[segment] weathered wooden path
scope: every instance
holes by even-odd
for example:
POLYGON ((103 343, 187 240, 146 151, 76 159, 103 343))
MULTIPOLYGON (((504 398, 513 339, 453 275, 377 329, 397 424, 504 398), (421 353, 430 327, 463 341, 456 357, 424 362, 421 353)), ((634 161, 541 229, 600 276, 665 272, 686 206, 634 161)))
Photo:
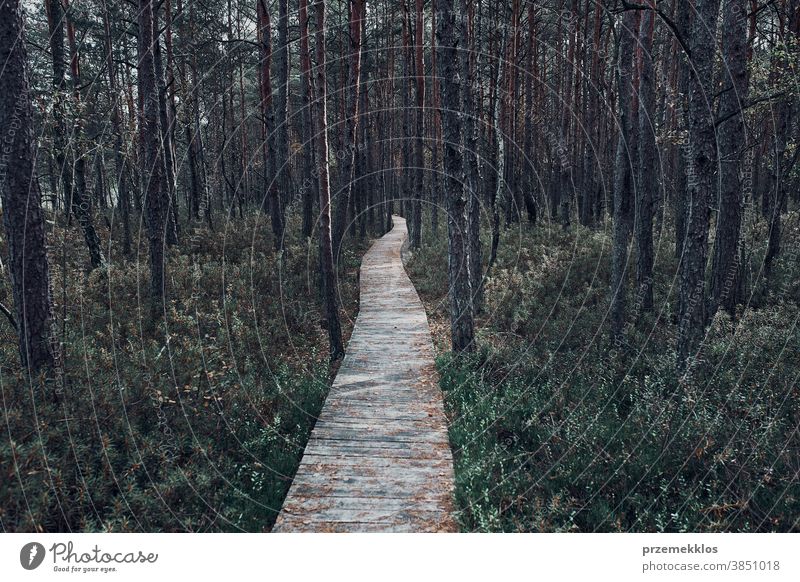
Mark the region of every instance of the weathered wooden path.
POLYGON ((456 531, 452 512, 453 468, 441 395, 433 359, 433 350, 425 310, 401 262, 401 248, 407 237, 406 220, 394 216, 394 228, 372 246, 363 259, 360 282, 360 309, 345 357, 306 448, 305 453, 273 530, 277 532, 406 532, 456 531))

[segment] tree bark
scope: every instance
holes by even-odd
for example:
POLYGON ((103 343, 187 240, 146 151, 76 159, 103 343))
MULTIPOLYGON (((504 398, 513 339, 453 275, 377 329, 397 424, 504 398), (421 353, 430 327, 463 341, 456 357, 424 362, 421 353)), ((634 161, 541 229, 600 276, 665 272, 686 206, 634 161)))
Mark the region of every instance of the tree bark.
POLYGON ((267 169, 265 180, 267 187, 267 195, 275 248, 279 252, 283 246, 285 222, 282 200, 278 185, 278 173, 280 169, 276 158, 278 149, 274 106, 272 94, 271 70, 272 50, 271 27, 267 0, 257 0, 257 14, 260 51, 260 70, 261 108, 266 138, 264 142, 264 156, 267 169))
POLYGON ((425 77, 423 53, 423 0, 416 0, 415 21, 415 40, 414 44, 415 60, 415 82, 416 104, 415 118, 416 124, 415 132, 414 193, 412 213, 411 246, 416 249, 421 248, 421 239, 422 211, 421 200, 424 189, 424 179, 425 163, 423 151, 424 141, 425 85, 425 77))
POLYGON ((442 0, 438 25, 438 75, 440 79, 442 92, 442 112, 444 140, 444 167, 446 175, 446 194, 448 221, 448 241, 449 261, 448 270, 450 305, 452 350, 456 352, 474 351, 474 336, 467 234, 467 202, 461 177, 463 169, 459 145, 461 141, 461 123, 459 117, 460 100, 458 74, 458 49, 460 40, 456 31, 454 0, 442 0))
POLYGON ((151 274, 151 311, 154 318, 159 317, 165 306, 165 264, 164 249, 169 202, 166 181, 165 158, 162 151, 161 106, 161 97, 156 75, 156 59, 157 30, 152 0, 139 0, 138 23, 139 27, 138 48, 138 78, 141 106, 139 122, 142 172, 142 188, 149 243, 149 258, 151 274))
MULTIPOLYGON (((639 118, 638 137, 640 141, 638 175, 638 187, 636 191, 636 226, 637 266, 636 271, 637 299, 642 310, 652 311, 654 302, 653 295, 653 202, 658 185, 658 174, 656 134, 655 104, 656 100, 653 49, 655 14, 654 10, 644 10, 641 17, 638 48, 640 77, 639 82, 639 118)), ((654 0, 647 0, 649 6, 655 7, 654 0)))
POLYGON ((633 224, 634 182, 633 169, 635 165, 635 145, 634 86, 635 82, 634 59, 635 40, 638 33, 639 15, 637 11, 627 11, 623 16, 618 51, 616 71, 619 127, 614 174, 613 203, 613 234, 611 288, 611 337, 615 344, 624 341, 623 330, 627 313, 627 293, 626 284, 629 241, 633 224))
POLYGON ((461 78, 465 80, 462 97, 463 125, 463 181, 468 199, 468 230, 470 279, 474 312, 479 312, 483 303, 482 282, 483 274, 480 232, 481 202, 479 192, 480 177, 477 150, 479 141, 475 120, 476 58, 474 34, 474 6, 467 0, 461 0, 462 23, 460 60, 461 78))
MULTIPOLYGON (((769 226, 769 235, 766 255, 764 261, 764 271, 767 278, 771 276, 773 264, 781 252, 782 216, 787 202, 789 186, 788 182, 793 163, 797 161, 797 156, 790 160, 789 145, 792 140, 792 121, 796 97, 790 94, 781 97, 776 108, 774 134, 772 138, 772 171, 767 198, 767 215, 769 226)), ((786 55, 793 52, 792 45, 800 40, 800 0, 789 0, 783 6, 784 10, 780 32, 781 52, 777 58, 778 70, 789 70, 789 59, 786 55)))
MULTIPOLYGON (((306 176, 310 178, 314 172, 314 138, 312 105, 313 99, 313 87, 309 43, 309 17, 307 5, 307 0, 299 0, 299 8, 298 17, 300 29, 300 64, 302 79, 303 116, 303 145, 305 169, 306 176)), ((302 235, 307 238, 311 236, 313 224, 312 218, 313 212, 313 199, 317 192, 316 185, 313 180, 305 180, 302 187, 303 199, 302 235)))
MULTIPOLYGON (((76 42, 74 24, 66 12, 70 9, 66 0, 63 5, 67 9, 60 12, 61 7, 52 6, 56 0, 51 0, 50 9, 53 15, 48 19, 53 21, 55 27, 51 34, 51 42, 54 37, 61 34, 61 21, 66 22, 74 105, 78 112, 74 122, 73 136, 69 145, 65 142, 63 113, 59 110, 59 98, 54 107, 54 122, 55 132, 62 134, 54 140, 66 151, 71 151, 74 161, 74 168, 71 181, 65 182, 71 186, 71 190, 66 197, 79 224, 89 253, 90 269, 98 268, 105 262, 100 246, 100 240, 95 229, 90 198, 87 193, 85 152, 83 150, 83 122, 80 116, 81 102, 81 79, 79 59, 76 42)), ((63 67, 54 60, 54 86, 63 86, 63 67), (62 80, 58 80, 58 74, 62 75, 62 80)))
POLYGON ((118 91, 116 65, 113 54, 113 41, 111 33, 110 16, 106 0, 102 0, 108 80, 110 93, 113 100, 111 116, 111 122, 114 135, 115 152, 114 152, 116 176, 117 206, 121 210, 123 231, 123 256, 129 256, 131 251, 130 215, 130 194, 128 188, 127 169, 120 103, 121 96, 118 91))
POLYGON ((9 265, 21 363, 32 374, 51 371, 56 365, 58 349, 51 332, 52 318, 52 306, 50 294, 50 280, 41 197, 36 176, 33 114, 26 62, 27 57, 23 17, 19 0, 8 0, 0 3, 0 60, 3 64, 3 73, 0 77, 0 125, 3 129, 2 155, 0 155, 0 192, 9 258, 9 265))
POLYGON ((316 42, 317 94, 315 102, 315 109, 317 154, 316 158, 319 185, 320 205, 320 254, 323 290, 327 321, 331 361, 340 360, 344 355, 336 292, 331 227, 328 138, 327 115, 326 51, 325 42, 325 0, 315 0, 316 28, 316 42))
MULTIPOLYGON (((290 192, 291 178, 290 174, 289 117, 289 99, 288 95, 290 80, 289 60, 288 15, 288 0, 278 0, 278 50, 276 58, 276 69, 278 85, 276 108, 277 155, 278 173, 276 177, 278 185, 282 211, 282 219, 285 226, 286 220, 286 210, 290 201, 290 192)), ((280 248, 284 247, 284 241, 281 239, 280 248)))
POLYGON ((737 294, 741 269, 740 260, 740 236, 743 199, 741 189, 740 172, 743 152, 747 143, 745 119, 740 110, 748 98, 748 78, 746 54, 747 48, 748 0, 725 0, 723 7, 722 49, 723 53, 723 92, 720 98, 719 117, 732 116, 718 128, 718 143, 720 160, 719 203, 712 268, 709 317, 713 317, 720 305, 733 315, 739 298, 737 294))
POLYGON ((441 144, 441 120, 439 112, 439 83, 437 74, 436 53, 436 19, 437 13, 436 0, 431 0, 431 34, 432 106, 431 112, 432 120, 430 131, 433 140, 432 151, 432 180, 430 196, 431 204, 431 230, 434 237, 438 237, 439 225, 439 206, 441 198, 441 171, 440 166, 441 144))
POLYGON ((356 141, 359 118, 361 50, 361 37, 364 0, 350 0, 349 29, 349 49, 350 61, 348 67, 346 109, 343 137, 341 141, 343 150, 339 156, 341 160, 341 165, 339 173, 337 203, 333 226, 333 247, 334 259, 338 264, 342 241, 346 230, 347 212, 353 191, 356 141))
POLYGON ((683 255, 680 268, 679 323, 677 347, 679 371, 684 372, 689 370, 697 356, 704 336, 706 319, 705 290, 705 273, 707 260, 710 207, 712 202, 713 182, 716 161, 714 120, 709 107, 713 92, 716 23, 718 15, 719 0, 694 0, 696 12, 689 43, 692 66, 692 81, 690 85, 688 114, 689 152, 687 177, 688 199, 688 216, 683 255))
MULTIPOLYGON (((682 260, 686 235, 686 226, 688 211, 688 191, 687 174, 689 162, 688 140, 679 145, 677 160, 674 213, 675 229, 675 257, 682 260)), ((677 42, 676 47, 678 63, 678 93, 677 116, 679 120, 678 130, 682 132, 686 131, 688 126, 688 101, 687 97, 691 81, 691 64, 688 57, 677 42)), ((678 10, 677 26, 679 30, 685 37, 689 36, 692 19, 692 10, 688 8, 678 10)))

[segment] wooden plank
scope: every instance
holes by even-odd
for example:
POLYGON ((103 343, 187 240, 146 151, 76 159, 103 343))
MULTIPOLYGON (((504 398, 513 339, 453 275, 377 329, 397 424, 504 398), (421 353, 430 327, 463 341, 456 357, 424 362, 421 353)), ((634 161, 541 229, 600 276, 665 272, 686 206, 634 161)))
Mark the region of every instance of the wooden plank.
POLYGON ((305 453, 273 530, 277 532, 308 531, 393 531, 416 532, 455 531, 452 496, 454 479, 452 457, 425 310, 401 263, 400 250, 408 235, 404 218, 394 217, 394 229, 372 245, 362 262, 360 310, 345 357, 306 448, 305 453))

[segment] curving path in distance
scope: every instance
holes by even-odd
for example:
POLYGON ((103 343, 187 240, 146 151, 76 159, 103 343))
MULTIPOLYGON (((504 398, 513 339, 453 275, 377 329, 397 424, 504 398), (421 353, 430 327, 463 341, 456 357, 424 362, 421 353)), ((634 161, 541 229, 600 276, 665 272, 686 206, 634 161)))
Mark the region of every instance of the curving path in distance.
POLYGON ((277 532, 412 532, 456 531, 452 500, 454 481, 451 451, 426 314, 417 293, 402 266, 401 249, 408 235, 405 219, 395 216, 393 229, 375 243, 363 258, 360 281, 360 309, 346 354, 306 448, 298 470, 273 530, 277 532))

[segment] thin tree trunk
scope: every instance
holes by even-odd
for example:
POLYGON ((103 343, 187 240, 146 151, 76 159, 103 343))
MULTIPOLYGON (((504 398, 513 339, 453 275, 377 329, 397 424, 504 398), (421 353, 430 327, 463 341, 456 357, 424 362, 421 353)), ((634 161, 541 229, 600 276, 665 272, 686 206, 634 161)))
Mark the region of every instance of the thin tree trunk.
POLYGON ((474 6, 467 0, 461 0, 461 13, 466 17, 462 24, 461 44, 463 48, 460 52, 461 78, 465 80, 462 97, 462 109, 465 113, 463 127, 463 155, 464 185, 468 199, 468 230, 470 279, 474 312, 479 312, 483 303, 482 282, 483 274, 480 232, 480 220, 481 202, 479 192, 480 177, 477 152, 478 138, 475 120, 475 88, 477 84, 475 73, 474 6))
POLYGON ((275 250, 280 251, 283 247, 285 221, 282 200, 278 185, 277 138, 274 107, 272 93, 271 72, 272 50, 271 27, 267 0, 257 0, 257 16, 260 47, 261 108, 265 126, 266 139, 264 143, 264 154, 267 164, 266 180, 267 186, 267 192, 275 250))
MULTIPOLYGON (((636 279, 638 300, 642 310, 651 312, 654 303, 653 294, 653 200, 658 186, 655 105, 656 98, 655 87, 655 71, 653 55, 653 45, 655 18, 655 10, 643 10, 639 34, 638 55, 640 76, 639 83, 639 118, 638 137, 640 141, 638 175, 638 187, 636 191, 636 232, 637 258, 636 279)), ((654 6, 654 0, 646 0, 650 6, 654 6)))
MULTIPOLYGON (((774 135, 772 141, 772 164, 771 187, 769 191, 767 217, 769 221, 769 234, 767 250, 764 261, 764 271, 767 278, 771 276, 772 267, 781 252, 782 223, 782 214, 786 209, 789 187, 789 176, 797 157, 790 161, 788 146, 792 140, 792 120, 796 97, 790 94, 781 97, 776 109, 774 135)), ((791 51, 792 44, 800 41, 800 0, 788 0, 783 7, 785 13, 781 23, 780 35, 781 49, 777 61, 779 70, 788 70, 790 66, 786 54, 791 51)))
POLYGON ((634 138, 634 58, 635 40, 638 33, 639 15, 637 11, 627 11, 623 16, 618 50, 617 75, 619 131, 615 163, 613 197, 614 209, 611 288, 611 336, 615 344, 622 343, 627 304, 627 290, 626 286, 628 253, 628 248, 632 227, 634 178, 633 171, 635 157, 634 138))
MULTIPOLYGON (((308 178, 314 175, 314 124, 312 108, 313 98, 313 89, 309 43, 309 34, 308 25, 309 17, 307 5, 307 0, 299 0, 299 10, 298 15, 300 30, 300 64, 302 79, 303 116, 303 130, 302 134, 304 155, 305 173, 308 178)), ((307 238, 311 236, 313 224, 313 200, 317 192, 315 181, 309 179, 303 183, 303 202, 302 235, 307 238)))
POLYGON ((528 51, 526 63, 525 86, 524 133, 524 157, 522 167, 524 174, 524 199, 529 223, 533 225, 537 219, 537 210, 533 193, 535 189, 536 172, 533 162, 536 153, 534 149, 534 126, 533 121, 535 109, 534 100, 534 80, 538 81, 536 67, 536 5, 531 1, 528 5, 528 51))
MULTIPOLYGON (((675 256, 682 260, 686 235, 686 231, 688 191, 687 177, 689 152, 688 145, 684 144, 680 148, 677 159, 674 214, 675 220, 675 256)), ((687 56, 680 46, 676 42, 676 48, 678 60, 678 98, 677 111, 680 122, 678 128, 682 132, 686 130, 688 125, 688 95, 691 79, 691 64, 687 56)), ((681 34, 688 36, 692 19, 692 11, 688 9, 680 9, 678 13, 677 25, 681 34)))
POLYGON ((441 124, 439 94, 439 83, 437 74, 436 53, 436 19, 437 13, 436 0, 431 0, 431 62, 432 78, 431 82, 432 88, 432 127, 430 131, 433 140, 432 153, 432 180, 430 196, 431 202, 431 230, 434 237, 438 237, 439 223, 439 207, 441 196, 440 154, 441 150, 441 124))
POLYGON ((330 204, 329 161, 327 116, 326 50, 325 43, 325 0, 316 0, 315 5, 316 24, 317 92, 315 107, 317 154, 316 158, 319 184, 320 206, 320 252, 322 280, 328 330, 331 361, 340 360, 344 354, 338 310, 332 242, 330 204))
POLYGON ((415 21, 415 81, 416 101, 415 158, 414 181, 415 181, 412 213, 411 246, 416 249, 421 248, 421 238, 422 212, 421 199, 424 188, 424 169, 425 163, 423 151, 424 140, 425 86, 425 77, 423 53, 423 0, 416 0, 415 21))
MULTIPOLYGON (((70 58, 70 68, 73 91, 74 108, 78 111, 76 116, 70 145, 63 144, 65 148, 71 149, 74 159, 74 168, 72 182, 72 190, 67 198, 71 203, 71 210, 77 219, 85 240, 89 254, 91 269, 99 267, 105 262, 100 246, 100 240, 95 229, 90 198, 87 194, 85 153, 83 149, 83 123, 81 117, 81 79, 79 57, 76 41, 74 24, 68 14, 69 4, 65 1, 66 10, 63 16, 67 27, 67 35, 70 58)), ((55 7, 50 8, 56 13, 55 7)))
POLYGON ((343 126, 344 134, 341 141, 342 147, 341 164, 338 183, 338 197, 333 225, 333 246, 334 260, 338 263, 341 247, 347 224, 347 213, 353 190, 356 142, 359 119, 360 74, 361 60, 361 37, 364 0, 350 0, 349 31, 349 54, 350 58, 346 88, 346 118, 343 126))
POLYGON ((159 29, 158 5, 154 5, 154 33, 156 37, 153 47, 156 81, 158 88, 161 141, 160 151, 164 158, 164 165, 165 171, 164 178, 165 190, 167 198, 166 231, 166 241, 169 246, 177 245, 178 239, 178 233, 176 181, 175 155, 172 134, 172 122, 168 102, 168 92, 162 60, 161 45, 158 33, 159 29))
MULTIPOLYGON (((289 117, 289 100, 288 93, 290 81, 289 59, 288 18, 288 0, 278 0, 278 51, 275 60, 278 86, 276 106, 277 159, 278 169, 277 181, 281 203, 282 215, 285 230, 286 216, 286 210, 290 201, 290 192, 291 178, 290 174, 289 117)), ((281 249, 284 245, 284 241, 281 241, 281 249)))
POLYGON ((109 90, 113 100, 111 116, 112 129, 114 134, 117 201, 117 206, 121 209, 123 230, 123 256, 129 256, 131 251, 130 215, 130 194, 128 190, 128 183, 126 173, 126 161, 120 105, 121 96, 117 88, 117 80, 116 65, 113 55, 113 42, 111 34, 110 17, 106 0, 102 0, 105 40, 105 44, 109 84, 109 90))

